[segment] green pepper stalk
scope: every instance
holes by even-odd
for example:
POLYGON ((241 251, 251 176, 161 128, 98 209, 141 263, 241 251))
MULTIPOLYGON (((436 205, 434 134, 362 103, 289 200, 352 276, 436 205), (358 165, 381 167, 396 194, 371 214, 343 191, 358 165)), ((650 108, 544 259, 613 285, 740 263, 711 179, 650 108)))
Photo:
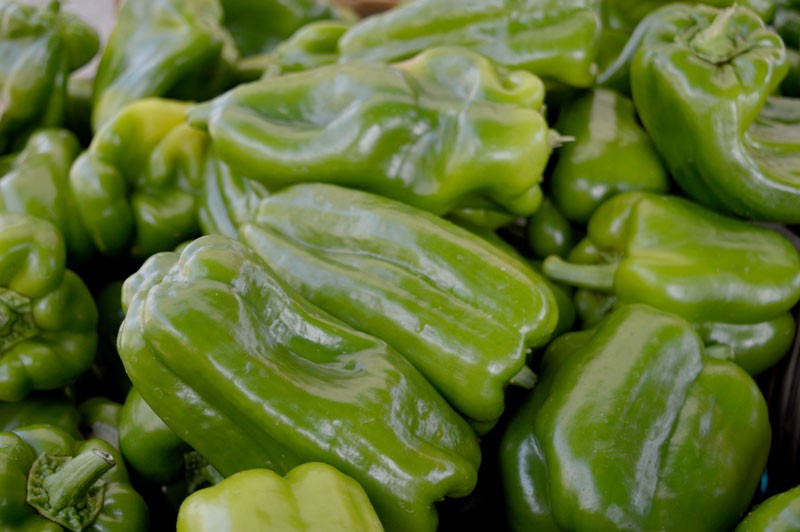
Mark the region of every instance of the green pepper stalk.
POLYGON ((148 511, 144 500, 130 485, 125 467, 116 449, 107 442, 97 439, 82 441, 76 440, 61 430, 48 425, 32 425, 0 433, 0 468, 3 472, 4 491, 0 497, 0 503, 4 509, 0 516, 0 525, 5 530, 69 530, 73 532, 88 532, 143 531, 147 529, 148 511))

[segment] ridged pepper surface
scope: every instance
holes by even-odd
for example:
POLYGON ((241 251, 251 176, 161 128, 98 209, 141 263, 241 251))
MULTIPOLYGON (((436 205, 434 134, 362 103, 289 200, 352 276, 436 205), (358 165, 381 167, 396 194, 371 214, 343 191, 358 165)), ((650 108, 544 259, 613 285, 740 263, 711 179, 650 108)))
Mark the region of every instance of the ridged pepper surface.
POLYGON ((327 462, 362 484, 385 525, 396 530, 434 530, 437 521, 434 503, 447 495, 464 496, 474 488, 481 453, 474 432, 414 367, 382 341, 348 327, 311 304, 284 284, 253 251, 236 241, 222 236, 204 236, 188 244, 180 255, 170 252, 155 254, 125 284, 122 297, 127 310, 119 338, 119 352, 139 394, 176 435, 188 443, 225 476, 248 469, 267 468, 282 474, 307 461, 327 462))
POLYGON ((241 85, 206 104, 198 105, 188 113, 191 125, 209 130, 217 155, 234 170, 273 189, 301 182, 328 182, 376 193, 440 214, 482 200, 512 214, 526 215, 535 211, 543 198, 539 184, 550 153, 550 131, 540 112, 545 92, 541 80, 528 72, 501 69, 479 54, 458 48, 447 47, 429 50, 397 66, 356 62, 332 65, 241 85))
POLYGON ((494 423, 504 409, 504 387, 524 368, 528 350, 546 344, 559 317, 553 294, 536 272, 482 238, 432 214, 377 195, 324 184, 295 185, 263 200, 253 221, 240 229, 240 240, 254 250, 277 275, 315 305, 358 330, 384 340, 414 365, 455 408, 473 421, 494 423))

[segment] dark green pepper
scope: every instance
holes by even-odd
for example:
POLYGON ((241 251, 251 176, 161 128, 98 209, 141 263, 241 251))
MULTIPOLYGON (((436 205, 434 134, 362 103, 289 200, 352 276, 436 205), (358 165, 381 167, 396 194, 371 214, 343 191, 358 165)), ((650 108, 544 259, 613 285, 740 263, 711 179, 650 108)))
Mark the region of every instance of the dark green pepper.
POLYGON ((184 470, 184 456, 191 448, 181 439, 161 420, 144 400, 134 387, 129 393, 122 408, 119 423, 119 434, 120 448, 127 463, 147 480, 159 484, 172 482, 179 478, 184 470))
POLYGON ((81 416, 75 404, 64 392, 56 391, 32 394, 24 399, 14 402, 0 402, 0 431, 7 432, 26 425, 45 424, 57 427, 75 438, 80 438, 81 434, 79 428, 81 416))
POLYGON ((785 48, 781 38, 750 10, 739 6, 721 10, 705 6, 686 6, 677 4, 652 13, 653 21, 641 38, 631 66, 631 89, 637 112, 672 176, 689 197, 716 210, 752 219, 789 223, 800 223, 800 119, 800 100, 771 96, 787 73, 788 65, 785 48))
POLYGON ((514 530, 688 530, 729 531, 750 502, 766 463, 770 442, 770 429, 766 404, 755 382, 745 372, 728 361, 709 357, 693 327, 682 319, 644 305, 633 304, 619 308, 593 330, 567 334, 552 343, 543 359, 540 379, 526 403, 515 414, 504 435, 501 447, 500 461, 510 524, 514 530))
POLYGON ((189 123, 208 130, 220 158, 241 174, 275 188, 301 182, 328 182, 377 193, 440 214, 481 198, 512 214, 527 215, 535 211, 543 197, 539 186, 550 152, 550 132, 540 112, 544 96, 543 83, 529 72, 500 69, 479 54, 458 48, 431 49, 411 60, 396 66, 355 62, 323 67, 239 86, 211 102, 191 109, 189 123))
POLYGON ((541 259, 553 254, 565 257, 575 244, 575 232, 563 212, 549 198, 545 198, 541 205, 533 215, 528 218, 527 227, 527 235, 528 243, 535 257, 541 259))
POLYGON ((464 496, 474 488, 481 453, 473 430, 408 362, 379 339, 353 330, 304 300, 276 277, 258 256, 239 242, 222 236, 204 236, 187 245, 180 255, 166 252, 154 255, 125 283, 123 300, 127 311, 120 333, 119 350, 132 381, 142 397, 175 434, 193 447, 224 475, 255 468, 268 468, 282 474, 305 461, 325 461, 362 484, 386 525, 397 530, 433 530, 437 524, 433 503, 447 495, 464 496))
POLYGON ((614 197, 596 210, 589 223, 587 238, 574 249, 568 263, 554 256, 547 259, 543 266, 545 274, 562 282, 600 293, 600 299, 617 305, 635 302, 645 303, 681 316, 694 324, 708 343, 729 345, 733 350, 736 362, 753 374, 770 366, 787 352, 794 334, 794 321, 789 311, 800 299, 800 256, 791 242, 777 232, 718 214, 681 197, 629 191, 614 197))
POLYGON ((16 1, 7 1, 0 5, 0 108, 0 155, 18 138, 23 138, 36 127, 62 126, 66 117, 67 83, 69 74, 89 61, 97 52, 99 45, 98 37, 93 29, 73 15, 60 12, 60 2, 54 0, 41 7, 28 6, 16 1))
POLYGON ((62 387, 72 382, 91 365, 97 343, 97 308, 87 287, 75 273, 65 268, 66 253, 63 241, 56 227, 44 220, 26 215, 0 213, 0 401, 15 401, 23 398, 34 390, 48 390, 62 387))
POLYGON ((534 270, 476 235, 434 215, 381 196, 323 184, 293 186, 263 200, 254 221, 240 228, 240 240, 254 250, 280 278, 313 304, 360 331, 382 339, 413 364, 457 410, 475 422, 494 423, 504 410, 504 388, 524 370, 527 351, 547 343, 559 318, 553 294, 534 270))
POLYGON ((632 101, 614 91, 606 89, 595 89, 563 109, 554 127, 560 134, 575 139, 566 143, 557 150, 557 160, 549 180, 550 191, 554 203, 569 220, 586 224, 593 212, 603 201, 620 192, 638 190, 665 193, 669 187, 668 177, 660 158, 647 134, 638 123, 632 101))
POLYGON ((447 45, 465 46, 487 56, 496 63, 510 68, 527 70, 543 78, 578 87, 589 87, 594 80, 601 25, 597 12, 600 0, 500 0, 496 1, 416 0, 401 5, 385 13, 368 18, 354 25, 340 40, 339 46, 343 60, 394 61, 405 59, 433 47, 447 45))
POLYGON ((117 450, 107 442, 97 439, 78 441, 59 429, 46 425, 31 425, 18 428, 11 432, 0 432, 0 467, 3 489, 0 498, 0 525, 5 530, 95 532, 123 531, 127 532, 146 531, 148 524, 148 509, 140 495, 130 486, 126 470, 117 450))
POLYGON ((327 2, 316 0, 219 0, 224 13, 223 23, 230 33, 240 54, 246 57, 270 50, 283 41, 289 38, 302 26, 313 21, 332 16, 332 11, 327 2))
POLYGON ((119 433, 118 429, 122 405, 106 398, 97 396, 84 401, 77 407, 81 417, 80 426, 83 434, 86 439, 101 439, 109 443, 116 449, 120 449, 119 440, 119 433))
POLYGON ((82 149, 74 134, 65 129, 48 128, 39 130, 30 136, 22 151, 7 159, 8 164, 0 173, 0 212, 9 212, 27 214, 48 220, 58 228, 64 238, 69 258, 78 260, 88 258, 94 249, 87 230, 80 220, 70 186, 69 174, 71 166, 82 149))
POLYGON ((756 506, 736 528, 734 532, 789 532, 800 529, 800 485, 785 492, 773 496, 756 506))
POLYGON ((200 231, 197 218, 198 200, 206 166, 206 155, 209 142, 208 136, 184 123, 188 103, 150 97, 133 103, 114 116, 94 137, 90 146, 75 162, 70 171, 70 181, 81 223, 88 230, 93 244, 104 255, 118 255, 127 252, 136 257, 146 257, 156 252, 171 249, 184 240, 198 235, 200 231))
POLYGON ((164 97, 180 99, 207 99, 225 90, 231 82, 234 64, 238 57, 232 38, 222 24, 223 12, 218 0, 137 0, 123 2, 98 67, 94 85, 92 125, 95 133, 118 112, 134 101, 149 97, 164 97))

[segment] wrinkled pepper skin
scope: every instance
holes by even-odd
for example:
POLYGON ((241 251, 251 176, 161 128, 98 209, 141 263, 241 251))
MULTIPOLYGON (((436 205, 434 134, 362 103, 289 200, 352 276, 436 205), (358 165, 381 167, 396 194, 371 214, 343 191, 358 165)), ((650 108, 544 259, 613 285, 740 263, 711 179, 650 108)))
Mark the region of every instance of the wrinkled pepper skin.
POLYGON ((562 110, 554 127, 560 134, 575 139, 558 148, 556 163, 549 181, 552 201, 569 220, 585 224, 593 212, 603 201, 620 192, 635 190, 665 193, 669 190, 669 180, 664 166, 647 134, 638 123, 632 101, 615 91, 597 88, 590 92, 562 110))
POLYGON ((240 532, 302 532, 315 530, 381 532, 383 528, 363 488, 353 479, 324 463, 314 462, 297 466, 283 477, 267 469, 253 469, 237 473, 214 486, 193 493, 181 505, 178 517, 177 532, 216 532, 222 529, 240 532))
POLYGON ((609 530, 730 530, 750 501, 765 466, 770 443, 770 429, 766 403, 753 379, 731 362, 706 356, 701 339, 684 319, 637 303, 617 309, 594 330, 568 334, 552 343, 543 360, 540 379, 526 403, 515 414, 502 439, 500 461, 510 524, 516 530, 604 531, 609 530))
POLYGON ((13 402, 0 402, 0 431, 5 432, 28 425, 45 424, 57 427, 77 439, 81 437, 80 428, 81 416, 75 404, 61 391, 33 394, 19 401, 13 402))
POLYGON ((117 113, 136 100, 152 97, 162 97, 191 100, 204 100, 221 92, 229 86, 233 73, 233 65, 238 57, 232 38, 222 24, 223 13, 218 0, 129 0, 123 2, 98 67, 94 85, 92 123, 95 133, 117 113))
POLYGON ((384 340, 414 365, 458 411, 476 422, 494 422, 504 410, 504 388, 523 368, 528 350, 546 344, 556 325, 558 313, 554 296, 536 272, 478 236, 432 214, 377 195, 324 184, 296 185, 264 199, 253 222, 240 228, 240 240, 256 252, 277 275, 311 303, 358 330, 384 340))
POLYGON ((67 81, 70 73, 85 64, 98 52, 99 40, 94 30, 75 16, 60 12, 60 3, 54 0, 41 7, 28 6, 14 1, 5 1, 0 7, 0 117, 0 155, 8 150, 17 138, 24 138, 26 134, 38 127, 57 126, 63 125, 66 117, 67 81))
MULTIPOLYGON (((76 530, 80 532, 135 532, 148 530, 148 508, 141 496, 131 487, 126 470, 118 451, 107 442, 99 439, 77 440, 59 429, 48 425, 30 425, 7 432, 0 432, 0 467, 3 489, 0 495, 0 529, 11 531, 35 531, 58 532, 64 530, 76 530), (41 477, 40 472, 34 472, 37 461, 51 457, 68 457, 74 459, 80 455, 91 454, 92 450, 99 450, 111 456, 114 465, 103 474, 98 481, 102 486, 99 499, 92 504, 97 513, 95 518, 76 528, 69 528, 51 520, 38 512, 26 499, 29 494, 29 476, 41 477)), ((77 508, 85 502, 85 498, 79 498, 77 508)))
POLYGON ((302 26, 317 20, 331 17, 332 13, 328 3, 318 0, 219 0, 224 13, 223 22, 233 39, 240 55, 245 57, 269 51, 277 45, 290 37, 302 26))
POLYGON ((473 430, 404 358, 378 339, 356 331, 314 307, 284 284, 255 253, 235 240, 220 236, 203 236, 186 246, 180 256, 173 252, 154 255, 125 284, 122 298, 128 312, 120 332, 119 350, 135 388, 167 425, 225 476, 248 469, 267 468, 282 474, 307 461, 325 461, 363 485, 384 524, 394 530, 434 530, 437 519, 433 504, 445 496, 464 496, 474 488, 481 454, 473 430))
POLYGON ((493 66, 486 58, 466 50, 449 47, 430 50, 400 65, 345 63, 281 76, 239 86, 207 104, 197 106, 188 113, 191 125, 209 130, 219 157, 241 174, 275 188, 306 181, 327 182, 373 192, 441 215, 472 200, 484 199, 515 215, 529 215, 540 205, 542 194, 539 185, 550 151, 548 126, 540 112, 545 90, 540 79, 524 71, 509 71, 493 66))
POLYGON ((31 391, 56 389, 72 382, 91 365, 97 343, 97 308, 88 288, 76 274, 65 268, 66 253, 63 241, 56 227, 44 220, 25 215, 0 214, 0 318, 0 401, 17 401, 28 395, 31 391))
POLYGON ((736 527, 734 532, 790 532, 800 529, 800 487, 796 487, 785 492, 773 496, 761 503, 736 527))
POLYGON ((212 146, 208 154, 198 208, 199 226, 204 235, 218 234, 237 239, 239 226, 255 217, 260 201, 269 195, 269 191, 263 183, 249 179, 234 171, 215 154, 212 146))
POLYGON ((89 232, 94 245, 103 255, 120 255, 127 252, 133 256, 143 258, 157 252, 172 249, 179 243, 200 233, 197 217, 198 199, 202 185, 209 139, 205 134, 186 125, 184 121, 188 104, 172 100, 150 98, 135 102, 120 112, 95 135, 89 148, 75 162, 70 172, 70 181, 82 224, 89 232))
POLYGON ((601 23, 596 11, 601 3, 597 0, 416 0, 401 5, 383 14, 370 17, 356 24, 342 37, 339 46, 343 61, 358 60, 390 62, 405 59, 432 47, 447 45, 465 46, 488 57, 496 63, 510 68, 526 70, 542 78, 577 87, 588 87, 593 83, 596 72, 595 58, 598 51, 601 23))
POLYGON ((543 264, 544 273, 553 279, 599 293, 601 299, 612 300, 608 306, 632 303, 644 303, 681 316, 694 324, 708 343, 729 345, 733 350, 736 362, 753 374, 769 367, 788 351, 794 334, 794 321, 789 311, 800 299, 800 256, 790 241, 775 231, 721 215, 681 197, 639 192, 628 192, 614 197, 597 209, 589 222, 587 238, 577 245, 566 262, 551 256, 543 264))
POLYGON ((75 135, 66 129, 47 128, 36 131, 31 135, 21 151, 10 158, 8 167, 0 170, 0 212, 27 214, 48 220, 58 228, 64 238, 69 258, 77 260, 85 259, 91 255, 93 248, 88 232, 80 221, 70 186, 69 174, 71 166, 80 153, 81 147, 75 135))
POLYGON ((129 393, 122 407, 119 422, 119 434, 120 448, 127 463, 147 480, 157 484, 172 482, 179 478, 184 469, 184 456, 190 449, 155 413, 134 387, 129 393))
POLYGON ((788 223, 800 223, 800 156, 800 100, 770 97, 787 73, 788 65, 785 47, 779 36, 751 11, 741 6, 720 10, 701 5, 692 7, 675 5, 653 13, 657 20, 644 35, 631 65, 631 91, 637 112, 674 179, 689 197, 716 210, 752 219, 788 223))

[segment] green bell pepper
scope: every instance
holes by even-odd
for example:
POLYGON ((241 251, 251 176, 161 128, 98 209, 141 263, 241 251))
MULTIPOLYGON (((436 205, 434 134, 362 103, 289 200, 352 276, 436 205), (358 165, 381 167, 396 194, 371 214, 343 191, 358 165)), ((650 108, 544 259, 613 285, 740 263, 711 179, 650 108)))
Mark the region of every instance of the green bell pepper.
POLYGON ((603 201, 620 192, 638 190, 666 193, 670 185, 666 171, 652 142, 637 121, 633 103, 628 99, 614 91, 606 89, 596 89, 563 108, 554 127, 559 133, 575 139, 558 148, 556 162, 549 180, 550 191, 554 203, 569 220, 585 224, 593 212, 603 201))
POLYGON ((537 211, 527 219, 527 239, 531 250, 536 258, 542 259, 553 254, 565 257, 575 244, 576 235, 569 221, 560 209, 549 198, 545 198, 537 211))
POLYGON ((17 138, 24 138, 34 128, 63 125, 66 116, 67 82, 70 73, 84 65, 97 53, 99 42, 97 35, 92 28, 73 15, 60 12, 60 2, 54 0, 41 7, 28 6, 16 1, 7 1, 0 5, 0 103, 0 155, 12 146, 17 138))
POLYGON ((6 163, 0 171, 0 212, 7 212, 27 214, 48 220, 58 228, 64 238, 69 258, 76 260, 88 259, 94 249, 87 230, 80 221, 70 186, 69 174, 71 166, 82 149, 74 134, 65 129, 48 128, 36 131, 29 138, 22 151, 8 158, 6 163))
POLYGON ((151 97, 163 97, 188 100, 207 99, 225 90, 231 84, 234 65, 238 55, 231 36, 222 24, 223 12, 218 0, 130 0, 123 2, 98 67, 94 85, 92 125, 95 133, 118 112, 136 100, 151 97))
POLYGON ((127 463, 148 481, 159 484, 172 482, 179 478, 185 469, 184 456, 191 448, 171 430, 142 398, 136 389, 132 387, 123 405, 119 420, 119 434, 120 448, 127 463))
POLYGON ((254 250, 281 279, 314 305, 358 330, 383 340, 413 364, 457 411, 474 421, 493 424, 504 410, 504 388, 526 368, 526 352, 547 343, 558 320, 557 306, 551 292, 535 271, 476 235, 434 215, 381 196, 324 184, 309 184, 292 186, 263 200, 254 221, 240 227, 240 240, 254 250))
POLYGON ((340 39, 351 25, 345 22, 330 20, 312 22, 298 29, 291 37, 277 45, 270 54, 242 61, 239 65, 240 70, 249 68, 258 74, 253 79, 260 77, 273 77, 291 72, 297 72, 337 63, 339 59, 339 53, 338 44, 340 39))
POLYGON ((269 191, 263 183, 249 179, 234 171, 215 154, 213 146, 211 146, 206 161, 206 170, 203 176, 202 191, 199 198, 198 210, 199 224, 203 234, 220 234, 233 238, 237 238, 239 226, 255 217, 260 201, 269 195, 269 191))
POLYGON ((172 100, 150 98, 135 102, 121 111, 95 135, 89 148, 72 164, 70 181, 81 223, 89 232, 94 245, 102 254, 119 255, 127 251, 133 256, 143 258, 156 252, 171 249, 184 240, 200 234, 197 217, 198 199, 206 165, 206 155, 209 142, 208 136, 184 123, 187 104, 172 100))
POLYGON ((500 464, 510 525, 516 530, 688 530, 729 531, 749 503, 765 466, 770 444, 770 429, 766 404, 755 382, 743 371, 728 361, 710 357, 692 326, 677 316, 634 303, 612 312, 595 330, 566 334, 551 344, 544 357, 539 381, 527 401, 515 414, 502 438, 500 464))
POLYGON ((800 530, 800 485, 785 492, 773 496, 761 503, 742 520, 733 532, 788 532, 800 530))
POLYGON ((739 6, 721 10, 702 5, 692 7, 676 4, 653 13, 654 21, 642 37, 631 66, 631 89, 637 112, 674 179, 689 197, 716 210, 748 218, 785 223, 800 223, 800 114, 800 100, 771 96, 787 73, 788 65, 785 48, 781 38, 750 10, 739 6))
POLYGON ((55 391, 32 394, 19 401, 13 402, 0 402, 0 432, 7 432, 26 425, 45 424, 57 427, 75 438, 81 438, 79 427, 81 420, 81 415, 73 401, 67 397, 62 390, 55 391))
POLYGON ((285 285, 254 252, 237 241, 221 236, 204 236, 187 245, 181 254, 165 252, 154 255, 124 284, 123 301, 127 311, 120 333, 119 350, 132 381, 142 397, 175 434, 194 448, 225 476, 248 469, 267 468, 282 474, 307 461, 326 461, 362 484, 384 522, 393 529, 433 530, 437 524, 434 503, 446 495, 465 496, 475 486, 480 453, 475 433, 410 363, 379 339, 357 332, 312 305, 285 285))
POLYGON ((800 299, 800 256, 790 241, 777 232, 718 214, 681 197, 639 192, 628 192, 613 197, 596 210, 589 222, 587 238, 577 245, 566 262, 555 256, 548 257, 543 264, 544 273, 553 279, 600 294, 598 304, 604 307, 635 302, 644 303, 681 316, 694 324, 708 344, 727 344, 732 348, 736 362, 753 375, 772 365, 788 351, 794 334, 794 321, 789 311, 800 299))
POLYGON ((133 532, 148 530, 148 509, 143 499, 130 485, 126 470, 117 450, 107 442, 97 439, 78 441, 59 429, 46 425, 31 425, 8 432, 0 432, 0 467, 3 489, 0 495, 0 526, 5 530, 34 531, 110 532, 117 531, 133 532))
POLYGON ((593 83, 596 72, 595 58, 598 51, 601 24, 597 12, 601 0, 501 0, 489 2, 481 0, 416 0, 401 5, 383 14, 370 17, 354 25, 340 40, 339 47, 343 61, 360 60, 390 62, 408 58, 432 47, 447 45, 465 46, 487 56, 497 64, 516 69, 523 69, 543 78, 578 87, 588 87, 593 83))
POLYGON ((180 507, 177 525, 177 532, 216 532, 222 529, 240 532, 301 532, 319 530, 331 530, 371 532, 382 532, 383 528, 363 488, 353 479, 324 463, 313 462, 297 466, 283 477, 267 469, 256 469, 240 472, 212 487, 201 490, 189 496, 180 507))
POLYGON ((65 268, 66 255, 63 241, 57 229, 47 221, 26 215, 1 213, 0 221, 0 401, 18 401, 34 390, 47 390, 62 387, 73 381, 91 365, 97 343, 97 308, 87 287, 75 273, 65 268))
POLYGON ((245 57, 269 51, 286 39, 290 37, 302 26, 313 21, 331 17, 333 13, 328 3, 317 0, 219 0, 224 13, 223 23, 230 33, 240 54, 245 57))
POLYGON ((122 405, 104 397, 97 396, 84 401, 77 407, 81 417, 80 423, 81 431, 86 439, 101 439, 109 443, 116 449, 120 449, 119 440, 119 432, 118 428, 122 407, 122 405))
POLYGON ((544 95, 543 83, 529 72, 500 69, 476 53, 456 48, 431 49, 407 62, 394 66, 356 62, 318 68, 239 86, 211 102, 193 108, 189 113, 190 124, 209 130, 218 156, 237 172, 273 188, 306 181, 329 182, 377 193, 441 215, 474 199, 484 199, 513 214, 526 215, 535 211, 543 197, 539 186, 550 152, 550 136, 546 121, 540 113, 544 95))

